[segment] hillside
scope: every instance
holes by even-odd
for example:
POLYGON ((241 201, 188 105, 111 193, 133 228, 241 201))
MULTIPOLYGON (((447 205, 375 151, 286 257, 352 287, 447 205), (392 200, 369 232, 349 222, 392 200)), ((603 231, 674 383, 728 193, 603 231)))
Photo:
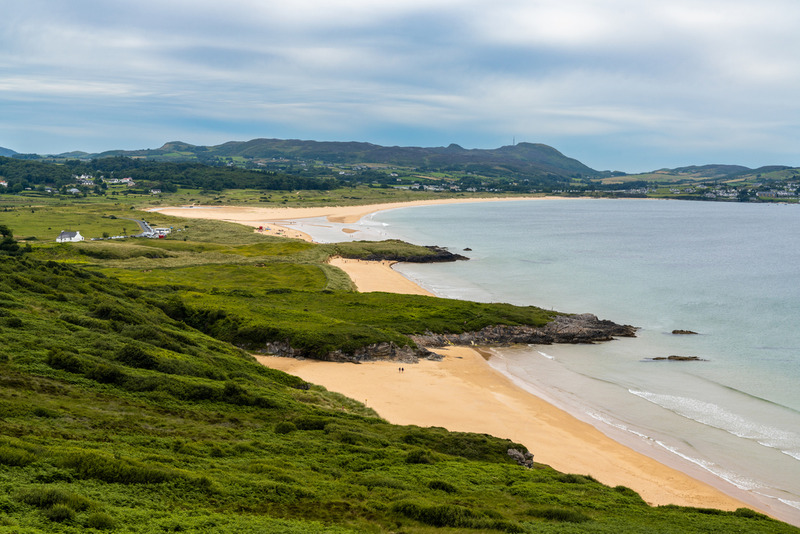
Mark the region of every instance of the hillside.
POLYGON ((333 164, 382 164, 431 169, 455 170, 492 175, 503 172, 522 175, 539 176, 553 175, 558 177, 581 176, 597 176, 603 173, 590 168, 576 160, 565 156, 553 148, 542 144, 521 143, 496 149, 466 149, 454 144, 444 147, 389 147, 359 142, 328 142, 270 139, 255 139, 244 142, 230 142, 215 146, 196 146, 177 141, 168 143, 154 150, 123 151, 119 150, 90 155, 94 157, 127 156, 157 159, 209 161, 224 158, 245 158, 259 160, 286 159, 300 161, 317 161, 333 164))
MULTIPOLYGON (((253 340, 253 335, 287 337, 324 347, 365 335, 402 339, 405 334, 425 328, 454 332, 467 315, 473 328, 487 321, 545 322, 553 315, 533 308, 485 305, 427 297, 355 294, 340 271, 323 263, 330 254, 366 255, 385 252, 386 244, 323 246, 264 236, 229 223, 193 222, 178 236, 163 240, 131 240, 36 246, 22 257, 0 258, 0 532, 186 532, 285 533, 404 532, 410 534, 473 532, 712 532, 795 533, 799 530, 746 509, 731 512, 675 507, 649 507, 630 488, 605 486, 588 477, 561 473, 541 464, 523 468, 508 456, 508 449, 524 450, 522 445, 484 435, 388 424, 363 405, 259 364, 248 353, 226 340, 231 333, 253 340)), ((29 232, 39 214, 23 209, 16 221, 29 232)), ((163 215, 158 224, 171 225, 163 215)))
POLYGON ((13 150, 1 147, 0 148, 0 156, 9 157, 13 156, 14 155, 18 153, 14 151, 13 150))

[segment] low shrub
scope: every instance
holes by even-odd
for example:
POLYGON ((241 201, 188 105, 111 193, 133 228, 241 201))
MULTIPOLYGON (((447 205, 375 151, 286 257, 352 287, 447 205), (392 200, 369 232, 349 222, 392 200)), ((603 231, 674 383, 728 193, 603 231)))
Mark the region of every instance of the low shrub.
POLYGON ((293 423, 289 421, 282 421, 277 424, 275 428, 275 434, 287 434, 297 430, 297 426, 293 423))
POLYGON ((294 422, 298 429, 303 430, 324 430, 329 421, 327 418, 320 417, 316 416, 302 416, 294 420, 294 422))
POLYGON ((98 364, 84 372, 86 377, 101 383, 108 384, 118 384, 122 382, 126 375, 117 367, 105 364, 98 364))
POLYGON ((75 517, 75 512, 69 507, 63 504, 57 504, 45 510, 44 515, 51 521, 61 523, 74 521, 75 517))
POLYGON ((583 523, 591 520, 591 518, 580 512, 566 508, 556 507, 543 507, 539 508, 533 508, 525 513, 530 516, 554 521, 574 523, 583 523))
POLYGON ((770 518, 765 515, 748 508, 737 508, 732 514, 736 516, 761 520, 767 520, 770 518))
POLYGON ((19 467, 28 465, 32 463, 36 460, 36 456, 22 449, 5 445, 0 445, 0 465, 6 465, 19 467))
POLYGON ((435 462, 434 458, 426 451, 420 449, 409 452, 406 458, 404 463, 411 464, 434 464, 435 462))
POLYGON ((108 514, 103 512, 96 512, 91 514, 87 517, 85 525, 86 527, 101 530, 111 530, 116 527, 116 523, 112 517, 108 514))
POLYGON ((589 475, 564 474, 557 477, 556 476, 556 480, 563 483, 574 484, 584 484, 598 482, 594 478, 589 475))
POLYGON ((158 364, 157 358, 136 345, 128 344, 119 349, 116 354, 116 359, 127 366, 144 369, 154 369, 158 364))
POLYGON ((447 493, 455 493, 458 491, 456 487, 449 483, 445 481, 439 480, 433 480, 428 483, 428 487, 433 490, 438 490, 443 491, 447 493))
POLYGON ((453 505, 434 505, 430 506, 417 504, 412 502, 402 502, 393 506, 393 510, 411 519, 436 527, 469 528, 476 528, 478 520, 483 518, 470 509, 461 506, 453 505))
POLYGON ((70 454, 62 460, 61 465, 74 470, 82 477, 95 479, 113 483, 129 484, 150 483, 159 483, 186 478, 178 472, 167 468, 150 466, 131 460, 124 460, 106 456, 99 453, 83 452, 70 454))
POLYGON ((46 362, 50 367, 78 374, 82 374, 85 369, 84 365, 80 358, 74 354, 66 352, 57 349, 49 351, 46 362))
POLYGON ((88 509, 93 504, 90 500, 82 496, 62 489, 57 487, 38 487, 25 490, 18 496, 18 500, 41 509, 46 509, 61 506, 77 511, 83 511, 88 509))

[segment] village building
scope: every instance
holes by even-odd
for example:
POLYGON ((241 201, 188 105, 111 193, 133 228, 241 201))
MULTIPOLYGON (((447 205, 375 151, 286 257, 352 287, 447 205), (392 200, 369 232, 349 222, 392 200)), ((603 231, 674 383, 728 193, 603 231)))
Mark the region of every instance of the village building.
POLYGON ((56 239, 56 242, 60 243, 69 242, 77 242, 84 241, 84 237, 80 233, 79 231, 69 231, 63 230, 56 239))

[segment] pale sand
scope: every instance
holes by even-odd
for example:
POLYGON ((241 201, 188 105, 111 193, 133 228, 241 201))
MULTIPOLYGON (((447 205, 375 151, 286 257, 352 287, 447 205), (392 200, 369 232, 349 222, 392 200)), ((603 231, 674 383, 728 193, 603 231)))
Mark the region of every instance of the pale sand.
POLYGON ((256 355, 259 362, 269 367, 279 369, 362 402, 391 423, 424 427, 437 426, 453 431, 484 433, 521 443, 535 455, 535 460, 567 473, 589 474, 610 486, 622 485, 635 489, 650 505, 673 504, 733 510, 747 505, 703 483, 619 444, 592 427, 517 387, 506 377, 490 368, 481 355, 468 347, 451 347, 440 351, 447 356, 440 362, 422 361, 418 364, 401 364, 394 362, 373 362, 356 365, 256 355), (401 365, 406 369, 401 373, 397 370, 401 365))
MULTIPOLYGON (((442 362, 423 361, 413 365, 402 365, 406 371, 399 374, 397 362, 374 362, 357 365, 264 356, 255 356, 262 364, 291 373, 309 381, 363 402, 391 423, 443 427, 450 430, 484 433, 510 439, 523 444, 535 455, 535 461, 549 465, 563 472, 589 474, 607 485, 622 485, 635 489, 650 505, 672 504, 732 510, 741 507, 752 507, 703 482, 662 464, 607 437, 596 429, 513 384, 508 378, 491 368, 479 353, 467 347, 453 347, 441 350, 446 356, 442 362)), ((451 200, 324 208, 257 208, 235 207, 209 208, 162 208, 157 211, 170 215, 231 221, 257 227, 265 221, 283 221, 312 217, 327 217, 331 221, 349 223, 376 211, 412 205, 438 204, 465 201, 455 198, 451 200)), ((391 263, 334 259, 331 263, 347 272, 361 291, 386 291, 431 294, 391 269, 391 263)), ((483 202, 490 199, 468 199, 483 202)))
POLYGON ((328 263, 345 271, 353 281, 360 292, 369 292, 380 291, 407 294, 434 296, 433 294, 395 271, 390 267, 397 262, 383 261, 378 262, 349 259, 337 257, 330 259, 328 263))
MULTIPOLYGON (((191 206, 152 208, 147 211, 155 211, 170 216, 228 221, 254 227, 264 226, 262 233, 312 241, 311 236, 292 227, 292 220, 325 217, 331 223, 355 223, 365 216, 374 212, 404 207, 446 204, 523 200, 532 198, 545 199, 552 197, 494 197, 492 198, 461 198, 439 199, 354 206, 338 206, 297 208, 293 207, 281 208, 274 208, 239 206, 222 206, 218 207, 200 206, 191 206)), ((345 228, 344 232, 351 233, 356 231, 345 228)))

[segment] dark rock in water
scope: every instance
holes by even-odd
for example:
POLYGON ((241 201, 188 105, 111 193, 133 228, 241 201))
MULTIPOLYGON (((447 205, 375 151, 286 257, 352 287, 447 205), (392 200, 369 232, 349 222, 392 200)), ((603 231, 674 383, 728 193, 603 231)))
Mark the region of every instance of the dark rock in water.
POLYGON ((697 335, 698 333, 693 331, 680 329, 676 329, 671 332, 672 334, 679 335, 697 335))
POLYGON ((605 320, 600 320, 592 314, 558 316, 544 327, 499 325, 487 327, 479 331, 456 334, 442 334, 428 333, 411 337, 419 346, 438 347, 452 344, 459 345, 504 345, 521 343, 525 344, 580 343, 592 343, 600 341, 609 341, 617 337, 635 337, 636 328, 629 325, 621 325, 605 320))
POLYGON ((707 361, 709 360, 702 359, 696 356, 687 356, 671 355, 667 357, 656 357, 650 359, 653 361, 707 361))
POLYGON ((468 247, 466 248, 464 248, 463 251, 472 251, 472 249, 468 247))
POLYGON ((345 255, 342 257, 351 257, 355 259, 370 261, 390 261, 414 263, 430 263, 451 262, 470 259, 462 255, 453 253, 443 247, 435 246, 424 246, 432 253, 424 255, 405 255, 392 252, 378 253, 373 253, 366 256, 349 256, 345 255))
POLYGON ((517 449, 508 449, 507 454, 521 466, 529 468, 533 468, 533 454, 527 451, 523 452, 517 449))

